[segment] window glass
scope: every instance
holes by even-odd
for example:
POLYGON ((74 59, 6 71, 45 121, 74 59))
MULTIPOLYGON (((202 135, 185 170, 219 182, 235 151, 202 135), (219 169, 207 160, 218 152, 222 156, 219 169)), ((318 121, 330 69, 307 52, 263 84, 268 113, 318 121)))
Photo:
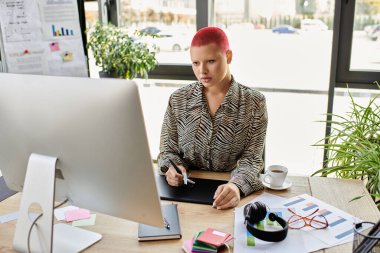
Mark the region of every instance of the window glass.
POLYGON ((86 29, 88 29, 94 25, 99 19, 98 14, 98 2, 96 1, 85 1, 84 4, 85 11, 86 29))
MULTIPOLYGON (((269 116, 269 122, 266 143, 266 165, 275 164, 282 164, 288 167, 291 173, 296 174, 309 175, 322 166, 323 150, 311 146, 324 137, 326 124, 316 122, 325 119, 330 73, 333 17, 335 1, 329 0, 213 0, 212 25, 222 28, 229 36, 233 57, 230 67, 235 79, 242 84, 255 88, 266 96, 269 116)), ((148 37, 143 39, 148 43, 158 45, 157 57, 160 64, 190 64, 189 52, 187 48, 196 29, 196 11, 195 0, 119 0, 119 23, 133 32, 138 29, 148 33, 162 33, 160 37, 153 40, 148 37), (178 47, 173 44, 174 37, 178 41, 185 41, 178 47)), ((136 80, 139 84, 149 141, 154 159, 158 153, 159 137, 163 118, 169 96, 175 90, 193 81, 161 80, 151 80, 136 80)))
POLYGON ((142 36, 141 41, 153 46, 154 45, 157 53, 156 56, 159 63, 173 63, 180 64, 189 63, 189 54, 188 50, 191 42, 191 36, 196 32, 195 17, 196 13, 195 8, 195 0, 119 0, 119 15, 120 25, 127 28, 132 35, 136 30, 146 33, 154 35, 154 37, 148 36, 142 36))
POLYGON ((354 24, 351 54, 350 70, 363 71, 380 71, 380 1, 358 0, 355 3, 355 9, 354 24))
POLYGON ((334 91, 334 102, 335 100, 333 111, 334 114, 343 116, 347 117, 348 113, 352 112, 353 108, 352 107, 352 102, 350 96, 348 92, 349 91, 355 103, 360 106, 367 107, 370 100, 372 98, 379 94, 379 91, 375 89, 376 90, 358 89, 352 89, 348 90, 347 88, 336 88, 334 91))
POLYGON ((316 122, 325 119, 330 73, 332 42, 332 32, 334 8, 334 1, 320 0, 273 0, 269 1, 255 0, 215 0, 214 7, 215 12, 213 18, 215 25, 225 30, 230 39, 230 46, 233 52, 233 59, 231 65, 232 72, 236 80, 244 85, 253 87, 261 92, 266 96, 269 116, 269 122, 266 143, 266 165, 282 163, 293 173, 308 175, 322 166, 323 150, 311 146, 324 137, 325 131, 325 124, 316 122))

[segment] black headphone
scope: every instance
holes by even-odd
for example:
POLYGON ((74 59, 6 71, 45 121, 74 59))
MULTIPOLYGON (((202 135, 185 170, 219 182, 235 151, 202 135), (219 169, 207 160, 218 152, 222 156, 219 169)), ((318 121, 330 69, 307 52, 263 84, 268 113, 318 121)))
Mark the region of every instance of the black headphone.
POLYGON ((255 224, 265 219, 267 212, 267 207, 264 203, 260 202, 253 202, 255 203, 250 203, 245 206, 244 209, 245 222, 244 223, 248 231, 255 237, 261 240, 271 242, 279 242, 285 239, 287 235, 288 229, 288 224, 285 220, 273 213, 269 213, 269 217, 270 221, 277 221, 281 225, 282 229, 274 231, 265 231, 254 227, 254 223, 255 224))

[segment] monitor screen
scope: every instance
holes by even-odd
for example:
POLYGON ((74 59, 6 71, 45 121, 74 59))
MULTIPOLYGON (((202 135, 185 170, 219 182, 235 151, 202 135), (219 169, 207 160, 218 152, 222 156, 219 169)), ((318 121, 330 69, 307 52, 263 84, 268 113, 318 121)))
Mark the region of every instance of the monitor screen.
POLYGON ((0 169, 9 188, 22 192, 29 156, 34 153, 58 158, 55 192, 56 201, 66 198, 74 205, 125 219, 156 226, 163 226, 163 218, 145 128, 137 85, 134 82, 120 79, 98 79, 24 75, 0 73, 0 169))

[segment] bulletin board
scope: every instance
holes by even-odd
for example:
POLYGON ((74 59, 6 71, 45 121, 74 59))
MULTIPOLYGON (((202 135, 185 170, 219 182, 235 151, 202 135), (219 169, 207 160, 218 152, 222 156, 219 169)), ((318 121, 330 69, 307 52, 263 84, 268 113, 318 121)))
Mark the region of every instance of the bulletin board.
POLYGON ((0 0, 0 48, 2 67, 3 71, 13 73, 36 74, 60 76, 65 76, 88 77, 88 71, 87 60, 85 56, 79 19, 77 0, 0 0))

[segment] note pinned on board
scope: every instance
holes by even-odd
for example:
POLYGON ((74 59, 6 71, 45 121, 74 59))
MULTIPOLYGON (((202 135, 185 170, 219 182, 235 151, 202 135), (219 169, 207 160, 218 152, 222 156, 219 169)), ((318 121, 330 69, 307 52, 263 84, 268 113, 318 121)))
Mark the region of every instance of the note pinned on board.
POLYGON ((67 51, 62 54, 62 58, 64 62, 68 62, 73 60, 73 53, 69 51, 67 51))
POLYGON ((78 209, 72 210, 68 210, 64 212, 65 216, 65 221, 69 222, 79 220, 86 219, 90 218, 90 211, 86 209, 82 209, 80 208, 78 209))
POLYGON ((60 50, 60 48, 58 42, 53 42, 49 44, 50 50, 51 52, 55 52, 60 50))

